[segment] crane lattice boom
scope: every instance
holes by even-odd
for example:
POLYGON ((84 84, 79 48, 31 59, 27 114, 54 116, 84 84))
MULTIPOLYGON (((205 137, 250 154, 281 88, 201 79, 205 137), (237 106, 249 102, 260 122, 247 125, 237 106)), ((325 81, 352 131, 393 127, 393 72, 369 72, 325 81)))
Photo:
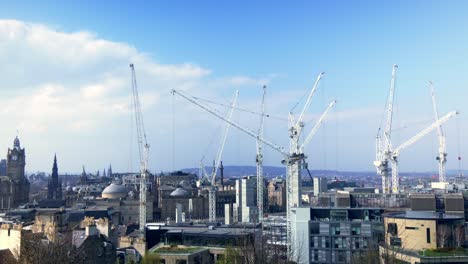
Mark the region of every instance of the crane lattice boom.
POLYGON ((130 64, 131 71, 133 100, 133 107, 135 120, 136 124, 138 145, 139 156, 140 166, 140 176, 139 211, 139 228, 141 236, 145 238, 146 215, 147 187, 147 171, 149 152, 149 146, 146 135, 141 108, 135 71, 134 64, 130 64))

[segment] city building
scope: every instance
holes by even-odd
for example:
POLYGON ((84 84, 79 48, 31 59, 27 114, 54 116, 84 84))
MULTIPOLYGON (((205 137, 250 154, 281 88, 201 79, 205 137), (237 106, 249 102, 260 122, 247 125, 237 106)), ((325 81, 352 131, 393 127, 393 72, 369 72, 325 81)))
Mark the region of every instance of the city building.
POLYGON ((284 179, 280 178, 274 178, 269 182, 268 187, 268 211, 271 212, 284 212, 286 209, 286 182, 284 179))
MULTIPOLYGON (((0 251, 4 252, 0 255, 0 260, 6 258, 6 260, 12 260, 12 256, 16 261, 20 257, 21 253, 21 242, 24 236, 27 231, 23 229, 23 225, 9 224, 0 224, 0 251)), ((4 263, 1 260, 0 263, 4 263)))
POLYGON ((383 238, 382 215, 384 210, 380 208, 303 208, 293 208, 292 213, 292 232, 295 233, 295 241, 293 241, 293 254, 296 262, 301 264, 310 263, 350 263, 352 259, 358 256, 367 254, 368 250, 377 250, 378 243, 383 238))
POLYGON ((25 149, 21 148, 20 141, 16 136, 12 149, 8 149, 6 169, 6 175, 0 177, 0 211, 6 211, 18 207, 19 205, 27 203, 29 200, 29 196, 30 184, 28 180, 25 176, 25 149))
POLYGON ((161 220, 165 221, 168 220, 174 221, 176 218, 176 211, 177 205, 182 206, 180 207, 181 213, 185 214, 187 220, 196 219, 203 219, 207 218, 208 214, 208 203, 207 194, 201 195, 196 194, 192 189, 187 189, 181 186, 174 190, 167 196, 163 195, 159 203, 161 211, 161 220))
POLYGON ((463 216, 446 214, 446 213, 431 211, 408 211, 404 212, 384 214, 385 244, 379 247, 379 253, 382 261, 386 263, 392 260, 413 264, 420 263, 468 263, 468 256, 463 248, 465 241, 465 221, 463 216))
POLYGON ((313 186, 314 196, 318 196, 319 194, 327 191, 328 190, 327 183, 327 178, 323 177, 314 177, 313 180, 313 186))
POLYGON ((236 180, 236 203, 233 210, 234 218, 234 222, 251 223, 257 221, 256 218, 258 213, 256 199, 257 199, 256 194, 256 177, 248 176, 241 179, 236 180))

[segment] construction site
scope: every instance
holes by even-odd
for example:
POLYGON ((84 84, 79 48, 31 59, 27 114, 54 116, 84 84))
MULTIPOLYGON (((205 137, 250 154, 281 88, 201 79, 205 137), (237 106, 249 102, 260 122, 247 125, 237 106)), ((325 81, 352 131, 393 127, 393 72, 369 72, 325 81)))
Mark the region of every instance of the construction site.
POLYGON ((338 101, 332 100, 311 126, 305 122, 305 117, 324 76, 323 72, 319 74, 307 95, 299 113, 288 112, 288 124, 289 148, 278 145, 264 136, 264 122, 269 115, 265 110, 267 87, 262 85, 258 110, 238 108, 237 104, 239 92, 236 91, 230 105, 214 102, 207 98, 200 98, 182 90, 171 90, 172 95, 196 107, 224 123, 224 127, 218 149, 209 173, 205 166, 205 155, 199 162, 198 175, 179 172, 157 177, 158 201, 163 211, 157 222, 146 220, 148 174, 147 167, 149 151, 139 99, 134 66, 131 64, 134 113, 138 137, 141 171, 140 175, 139 238, 130 244, 151 242, 145 245, 146 250, 170 255, 164 247, 170 245, 187 247, 183 250, 204 246, 211 253, 211 260, 216 262, 223 258, 223 250, 215 251, 230 245, 236 245, 239 249, 248 245, 248 251, 244 248, 237 257, 251 259, 252 263, 279 263, 290 261, 297 263, 349 263, 370 251, 385 240, 385 234, 378 231, 386 212, 414 210, 433 211, 439 210, 465 215, 466 208, 462 204, 466 200, 460 180, 446 178, 446 141, 442 125, 458 115, 456 110, 440 116, 437 108, 434 85, 429 81, 428 88, 433 106, 433 122, 421 131, 398 146, 394 146, 391 141, 394 100, 398 65, 392 67, 389 91, 383 119, 376 138, 376 158, 373 163, 381 180, 381 188, 358 186, 338 189, 328 188, 327 179, 312 175, 309 169, 305 148, 320 129, 338 101), (426 190, 416 190, 401 186, 398 165, 400 152, 416 143, 435 130, 439 147, 436 159, 439 169, 438 178, 426 190), (256 174, 232 179, 224 178, 223 151, 231 129, 236 129, 256 141, 255 156, 256 174), (284 213, 270 214, 265 209, 271 198, 263 170, 263 147, 271 148, 284 158, 277 163, 283 165, 286 173, 284 189, 285 207, 284 213), (258 117, 258 130, 253 130, 232 119, 234 111, 248 111, 258 117), (310 179, 313 189, 304 190, 303 182, 310 179), (444 209, 434 205, 438 199, 446 200, 444 209), (326 237, 308 238, 310 234, 322 234, 326 237), (358 197, 373 197, 372 204, 358 197), (459 200, 453 206, 449 200, 449 196, 459 200), (161 237, 162 244, 155 243, 155 235, 161 237), (427 206, 421 204, 417 199, 426 199, 427 206), (321 225, 314 227, 312 223, 318 219, 321 225), (356 222, 351 226, 347 226, 346 221, 356 222), (457 183, 461 190, 453 190, 457 183), (329 222, 326 227, 321 227, 324 222, 329 222), (306 125, 312 128, 305 132, 306 125), (342 247, 344 251, 334 250, 342 247), (337 234, 337 238, 328 236, 337 234))

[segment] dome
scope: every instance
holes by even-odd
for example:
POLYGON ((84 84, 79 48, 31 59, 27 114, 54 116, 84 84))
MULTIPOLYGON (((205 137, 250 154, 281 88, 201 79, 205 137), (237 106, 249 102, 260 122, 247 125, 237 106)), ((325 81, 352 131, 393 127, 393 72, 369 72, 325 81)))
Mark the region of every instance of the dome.
POLYGON ((125 186, 113 183, 108 186, 102 191, 102 198, 117 199, 126 197, 128 192, 127 188, 125 186))
POLYGON ((191 195, 184 189, 182 188, 177 188, 177 189, 173 191, 170 195, 170 197, 187 197, 191 195))

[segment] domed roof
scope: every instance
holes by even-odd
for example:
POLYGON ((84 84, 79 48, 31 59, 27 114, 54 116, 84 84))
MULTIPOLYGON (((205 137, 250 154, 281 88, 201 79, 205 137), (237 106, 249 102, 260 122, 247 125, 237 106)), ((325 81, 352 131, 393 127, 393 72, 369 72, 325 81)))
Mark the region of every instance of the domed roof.
POLYGON ((170 194, 171 197, 185 197, 190 196, 189 192, 188 192, 184 189, 179 187, 170 194))
POLYGON ((113 183, 108 186, 102 191, 102 197, 105 198, 125 198, 127 195, 128 191, 126 187, 125 186, 113 183))

